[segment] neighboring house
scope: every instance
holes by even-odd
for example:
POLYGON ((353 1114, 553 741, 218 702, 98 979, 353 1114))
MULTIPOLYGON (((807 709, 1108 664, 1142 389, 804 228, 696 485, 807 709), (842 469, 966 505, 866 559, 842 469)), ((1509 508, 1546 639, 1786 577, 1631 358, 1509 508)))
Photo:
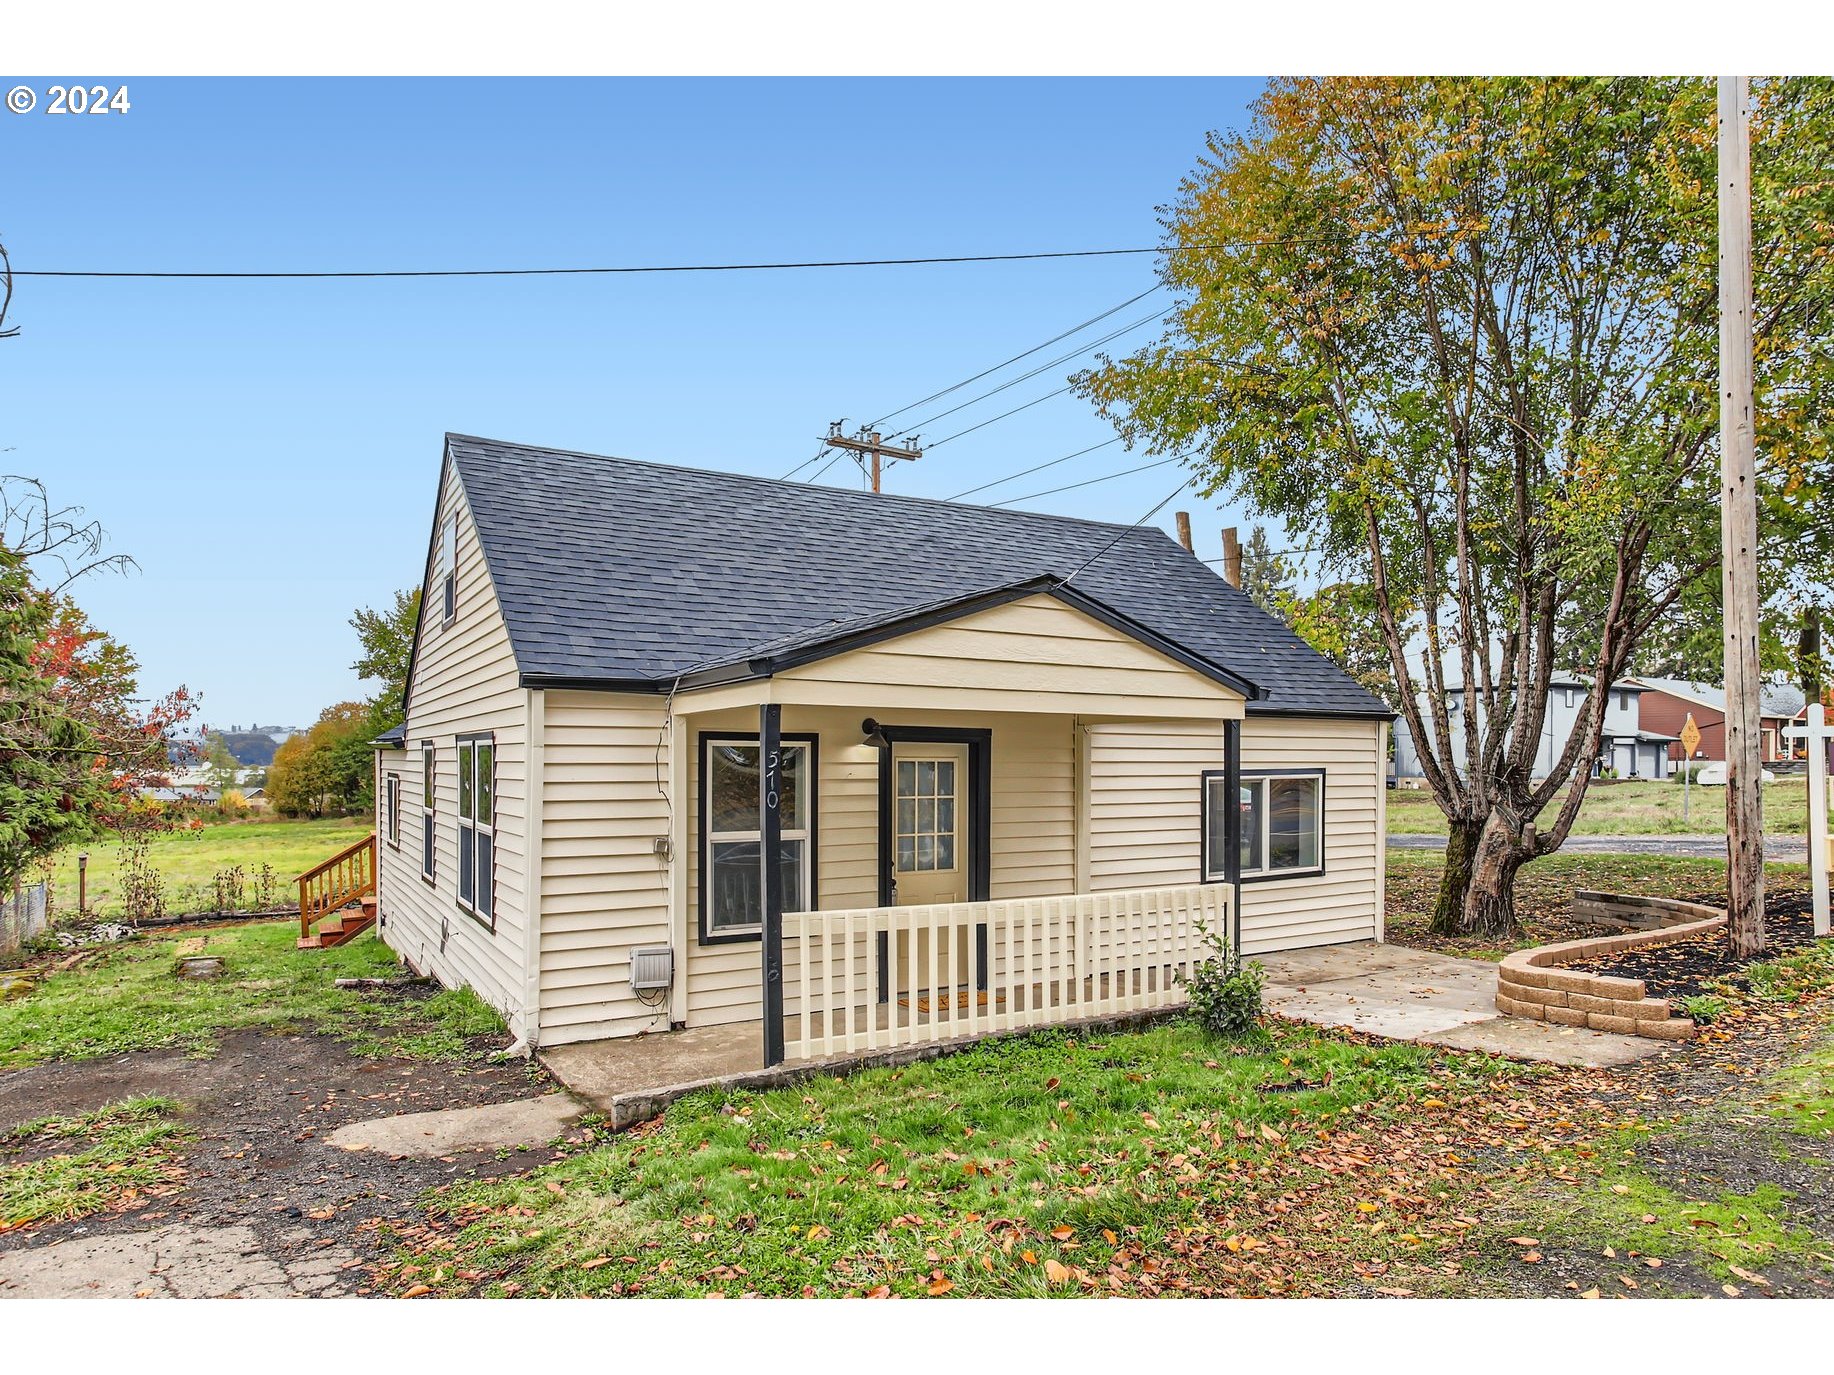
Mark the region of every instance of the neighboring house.
MULTIPOLYGON (((1642 677, 1644 724, 1677 737, 1687 716, 1691 713, 1702 734, 1695 758, 1719 761, 1725 760, 1725 693, 1721 686, 1670 678, 1642 677)), ((1766 685, 1760 693, 1760 748, 1762 761, 1768 763, 1802 757, 1800 745, 1792 745, 1782 734, 1788 726, 1799 723, 1806 702, 1800 689, 1789 685, 1766 685)), ((1678 762, 1683 756, 1678 742, 1671 748, 1670 757, 1678 762)))
MULTIPOLYGON (((1621 779, 1663 779, 1669 775, 1668 748, 1675 737, 1648 722, 1641 709, 1643 690, 1641 680, 1623 680, 1612 685, 1607 697, 1599 752, 1590 765, 1594 776, 1611 769, 1621 779)), ((1550 679, 1549 698, 1533 766, 1533 776, 1544 777, 1553 772, 1579 720, 1590 685, 1587 680, 1558 673, 1550 679)), ((1395 773, 1398 778, 1422 777, 1424 773, 1405 721, 1395 726, 1395 773)), ((1446 698, 1455 758, 1463 759, 1465 721, 1472 711, 1464 692, 1455 686, 1448 689, 1446 698)))
POLYGON ((762 835, 779 825, 784 1011, 837 1040, 891 1034, 936 1039, 939 1019, 992 1029, 1180 996, 1199 918, 1236 933, 1249 953, 1382 937, 1386 708, 1159 530, 702 471, 450 435, 441 469, 402 726, 379 742, 377 902, 382 937, 416 969, 476 990, 532 1045, 759 1022, 765 1005, 762 835), (760 801, 761 740, 780 729, 779 785, 760 801))

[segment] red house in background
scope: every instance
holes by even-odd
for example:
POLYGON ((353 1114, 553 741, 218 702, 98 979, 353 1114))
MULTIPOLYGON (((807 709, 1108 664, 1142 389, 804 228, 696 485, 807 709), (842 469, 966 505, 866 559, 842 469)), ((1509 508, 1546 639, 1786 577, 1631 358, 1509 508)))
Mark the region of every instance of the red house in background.
MULTIPOLYGON (((1690 712, 1702 735, 1696 759, 1725 760, 1725 700, 1723 687, 1668 678, 1641 677, 1635 680, 1645 687, 1640 699, 1642 729, 1677 736, 1690 712)), ((1799 723, 1805 706, 1802 692, 1793 686, 1767 686, 1762 691, 1760 724, 1761 758, 1767 763, 1803 757, 1801 744, 1786 740, 1782 733, 1787 726, 1799 723)), ((1684 755, 1679 743, 1670 745, 1669 759, 1679 762, 1684 755)))

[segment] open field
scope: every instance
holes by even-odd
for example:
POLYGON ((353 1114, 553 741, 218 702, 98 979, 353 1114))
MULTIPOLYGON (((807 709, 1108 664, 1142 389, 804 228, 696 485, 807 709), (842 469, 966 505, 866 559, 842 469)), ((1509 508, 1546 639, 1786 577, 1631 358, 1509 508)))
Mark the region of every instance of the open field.
MULTIPOLYGON (((368 816, 315 820, 269 820, 207 823, 200 829, 157 833, 150 840, 149 857, 164 879, 167 910, 173 913, 209 912, 214 906, 214 880, 217 873, 240 865, 249 902, 255 901, 257 877, 264 863, 272 868, 280 907, 296 903, 298 875, 369 833, 372 828, 368 816)), ((104 918, 119 917, 120 849, 111 838, 88 845, 88 898, 90 911, 104 918)), ((60 853, 54 873, 59 913, 73 912, 78 898, 78 847, 60 853)))
MULTIPOLYGON (((1684 787, 1677 782, 1595 782, 1589 787, 1572 834, 1581 835, 1645 835, 1710 834, 1723 831, 1725 788, 1693 785, 1688 819, 1682 817, 1684 787)), ((1446 834, 1446 822, 1430 792, 1397 788, 1388 793, 1387 827, 1390 834, 1446 834)), ((1781 778, 1764 788, 1764 816, 1767 831, 1803 835, 1807 822, 1807 789, 1803 778, 1781 778)), ((1557 799, 1543 815, 1543 824, 1549 823, 1559 804, 1557 799)))

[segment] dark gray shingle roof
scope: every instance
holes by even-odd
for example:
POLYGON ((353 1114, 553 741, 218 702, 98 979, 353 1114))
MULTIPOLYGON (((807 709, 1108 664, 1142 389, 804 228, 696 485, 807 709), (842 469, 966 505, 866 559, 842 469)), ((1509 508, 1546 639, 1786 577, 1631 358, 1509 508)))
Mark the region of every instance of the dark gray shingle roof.
POLYGON ((1075 576, 1073 587, 1195 655, 1254 683, 1264 694, 1249 710, 1388 716, 1385 706, 1156 528, 1119 525, 887 494, 883 495, 448 435, 447 448, 464 488, 521 672, 527 678, 668 684, 682 673, 747 657, 764 647, 819 638, 820 628, 861 622, 1044 575, 1075 576))

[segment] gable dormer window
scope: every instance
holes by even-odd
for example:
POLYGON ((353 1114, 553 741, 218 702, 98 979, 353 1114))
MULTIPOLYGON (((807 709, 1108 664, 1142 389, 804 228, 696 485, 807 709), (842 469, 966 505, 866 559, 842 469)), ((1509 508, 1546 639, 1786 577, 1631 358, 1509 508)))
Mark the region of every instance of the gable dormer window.
POLYGON ((450 624, 456 618, 456 565, 457 515, 448 515, 441 524, 438 568, 441 584, 442 625, 450 624))

